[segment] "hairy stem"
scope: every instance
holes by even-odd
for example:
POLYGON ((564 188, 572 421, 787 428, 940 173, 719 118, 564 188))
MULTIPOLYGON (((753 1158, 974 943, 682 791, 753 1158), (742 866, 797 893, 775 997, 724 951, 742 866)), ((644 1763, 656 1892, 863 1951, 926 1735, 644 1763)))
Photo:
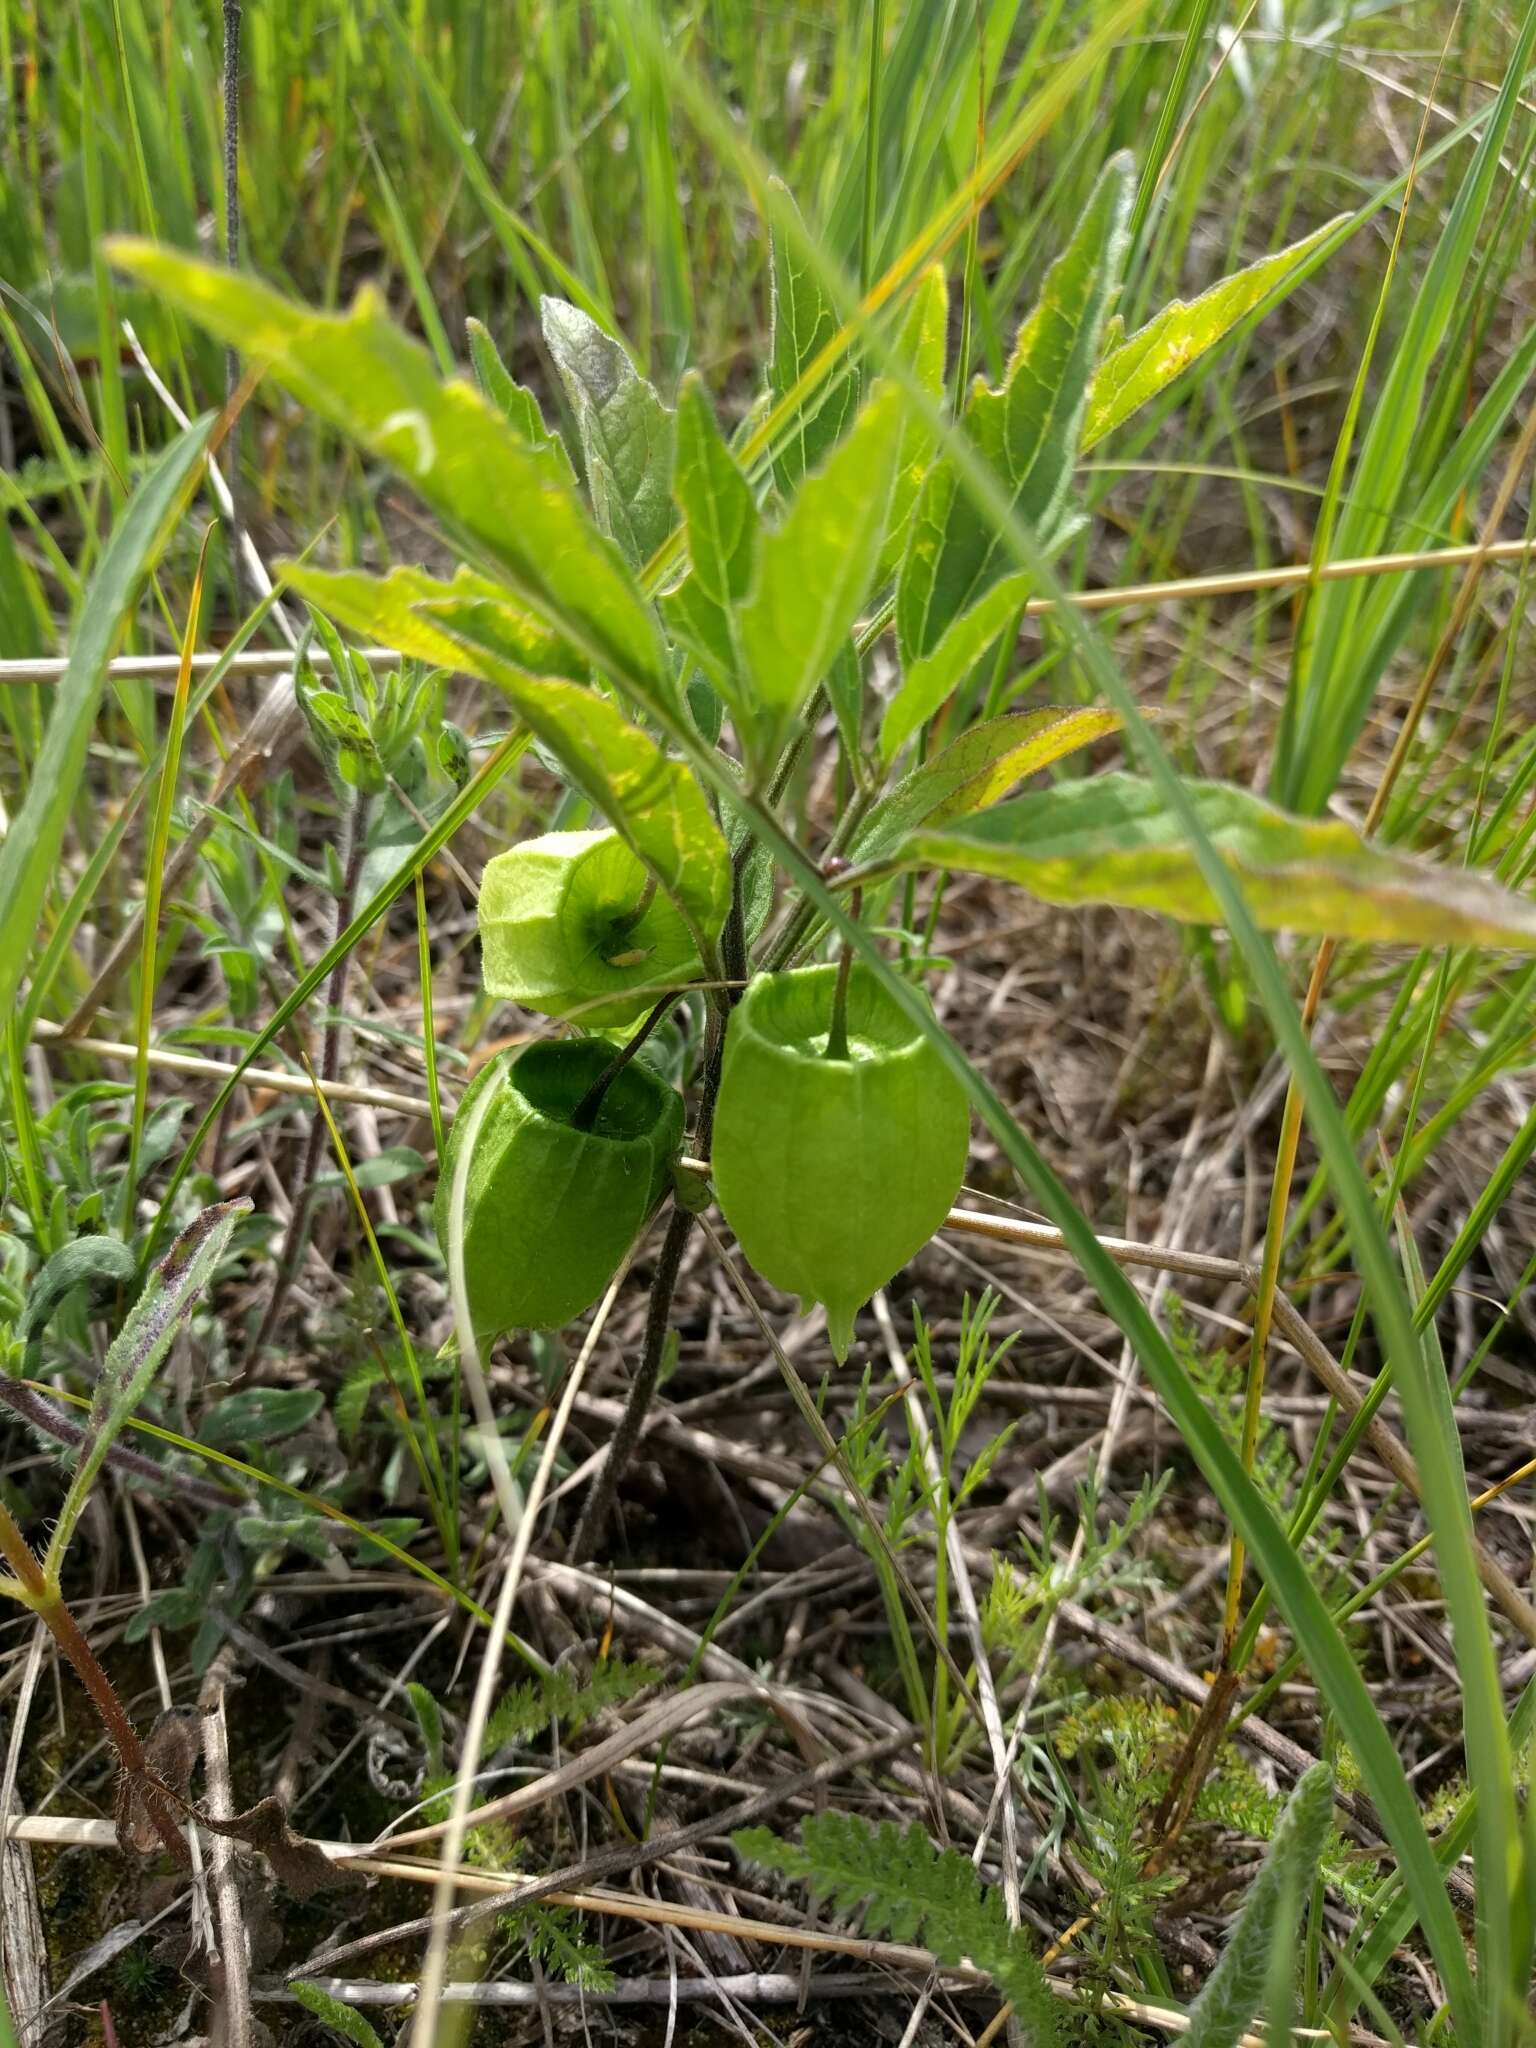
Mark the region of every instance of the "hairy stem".
POLYGON ((28 1604, 51 1632, 59 1649, 74 1668, 93 1703, 124 1772, 133 1780, 148 1816, 167 1851, 184 1867, 191 1858, 174 1814, 150 1766, 137 1730, 56 1585, 52 1585, 10 1512, 0 1502, 0 1554, 24 1592, 28 1604))

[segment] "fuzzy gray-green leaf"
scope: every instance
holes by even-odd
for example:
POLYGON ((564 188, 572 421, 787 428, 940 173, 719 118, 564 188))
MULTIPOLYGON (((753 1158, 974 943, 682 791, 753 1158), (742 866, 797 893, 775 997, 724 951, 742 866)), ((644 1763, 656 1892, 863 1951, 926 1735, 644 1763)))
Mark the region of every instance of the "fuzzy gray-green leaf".
POLYGON ((671 487, 675 421, 651 384, 638 373, 624 347, 577 307, 548 296, 541 307, 543 334, 576 416, 594 511, 600 529, 614 539, 634 567, 645 563, 665 539, 672 524, 671 487))

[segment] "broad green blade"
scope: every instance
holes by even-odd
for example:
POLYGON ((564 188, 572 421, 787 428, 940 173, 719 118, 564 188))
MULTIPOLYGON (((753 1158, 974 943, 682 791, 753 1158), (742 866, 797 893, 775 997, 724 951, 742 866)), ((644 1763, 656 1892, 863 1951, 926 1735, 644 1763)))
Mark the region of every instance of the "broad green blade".
MULTIPOLYGON (((1442 868, 1368 845, 1343 821, 1295 818, 1243 790, 1223 784, 1191 782, 1185 786, 1208 838, 1261 927, 1370 941, 1420 944, 1467 943, 1536 951, 1536 906, 1480 875, 1442 868)), ((1064 904, 1103 903, 1154 911, 1188 922, 1223 923, 1223 906, 1192 852, 1183 823, 1148 779, 1114 772, 1013 800, 946 828, 913 832, 890 857, 893 864, 955 868, 1014 881, 1042 900, 1064 904)))

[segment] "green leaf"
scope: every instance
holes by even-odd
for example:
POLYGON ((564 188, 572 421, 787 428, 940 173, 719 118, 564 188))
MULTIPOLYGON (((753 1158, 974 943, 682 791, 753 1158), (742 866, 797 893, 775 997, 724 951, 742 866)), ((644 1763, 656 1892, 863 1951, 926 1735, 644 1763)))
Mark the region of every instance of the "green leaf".
POLYGON ((324 1405, 324 1394, 318 1389, 257 1387, 240 1390, 219 1400, 203 1415, 198 1428, 198 1442, 213 1448, 226 1449, 236 1445, 274 1441, 291 1434, 306 1425, 324 1405))
MULTIPOLYGON (((1235 786, 1191 781, 1186 787, 1210 842, 1243 891, 1251 915, 1261 927, 1376 942, 1468 944, 1536 951, 1536 906, 1480 876, 1439 867, 1368 844, 1345 822, 1300 819, 1235 786)), ((899 865, 933 865, 993 875, 1017 883, 1044 901, 1067 904, 1099 902, 1155 911, 1189 922, 1221 923, 1222 907, 1200 868, 1181 822, 1148 780, 1115 772, 1015 800, 943 829, 923 829, 908 837, 892 856, 899 865)))
POLYGON ((701 379, 690 372, 679 393, 674 494, 682 514, 692 569, 685 581, 662 600, 663 615, 674 634, 703 665, 711 679, 728 698, 739 699, 739 665, 732 609, 748 595, 756 565, 759 517, 753 493, 723 438, 701 379))
POLYGON ((426 607, 429 616, 480 656, 481 670, 505 692, 526 724, 562 765, 574 783, 621 834, 690 921, 705 959, 724 924, 731 897, 730 863, 721 833, 693 773, 632 724, 607 697, 561 679, 526 675, 518 665, 515 647, 504 646, 500 608, 481 600, 436 601, 426 607))
MULTIPOLYGON (((948 330, 947 286, 942 266, 934 263, 919 278, 895 344, 895 353, 936 408, 943 404, 948 330)), ((908 522, 933 457, 934 436, 930 421, 914 406, 909 407, 901 441, 886 538, 876 579, 881 584, 897 571, 907 542, 908 522)))
POLYGON ((7 941, 0 949, 0 1016, 11 1017, 33 934, 38 930, 70 811, 79 792, 108 662, 146 574, 155 560, 182 505, 189 482, 203 457, 212 422, 208 416, 194 423, 162 454, 140 483, 115 526, 82 606, 68 665, 53 695, 47 730, 28 777, 26 795, 0 843, 0 901, 5 907, 7 941))
POLYGON ((115 237, 108 246, 114 262, 243 353, 354 442, 398 468, 424 500, 495 559, 526 604, 608 673, 647 699, 668 686, 652 616, 615 545, 595 532, 555 459, 518 438, 498 411, 463 380, 439 381, 429 353, 390 321, 379 293, 365 286, 344 315, 316 313, 245 277, 142 241, 115 237))
POLYGON ((932 760, 914 770, 886 793, 872 810, 852 844, 849 857, 856 863, 878 860, 910 832, 967 816, 997 803, 1017 782, 1120 727, 1118 715, 1098 708, 1046 706, 1026 712, 1010 713, 970 728, 932 760))
POLYGON ((537 673, 552 673, 584 681, 590 670, 584 658, 531 615, 516 607, 505 588, 463 566, 446 582, 413 565, 398 565, 380 578, 360 569, 325 571, 290 559, 279 564, 285 583, 320 611, 349 630, 436 666, 476 672, 470 652, 437 628, 420 608, 431 601, 476 598, 499 604, 506 618, 505 632, 520 639, 522 664, 537 673))
POLYGON ((801 1844, 785 1842, 763 1827, 737 1831, 731 1839, 740 1856, 803 1881, 838 1911, 858 1913, 864 1925, 898 1942, 923 1941, 942 1965, 970 1962, 987 1971, 1002 1994, 1017 2006, 1032 2043, 1044 2045, 1057 2039, 1057 2007, 1027 1934, 1010 1927, 1000 1889, 985 1886, 970 1858, 957 1848, 936 1849, 917 1823, 903 1830, 888 1820, 876 1826, 860 1816, 835 1812, 812 1815, 801 1824, 801 1844))
POLYGON ((1096 444, 1180 376, 1184 370, 1218 344, 1249 313, 1296 278, 1310 256, 1340 227, 1342 215, 1292 244, 1219 281, 1192 301, 1174 300, 1105 354, 1093 379, 1080 443, 1084 450, 1096 444))
POLYGON ((779 526, 761 537, 756 588, 737 613, 737 637, 758 723, 755 747, 760 757, 771 756, 824 677, 855 624, 870 589, 883 540, 900 445, 903 411, 900 390, 883 379, 824 467, 805 478, 779 526))
POLYGON ((1015 618, 1030 592, 1032 580, 1027 574, 1017 573, 998 580, 974 606, 951 621, 933 648, 907 665, 900 685, 890 700, 881 724, 880 747, 882 761, 888 766, 911 735, 935 715, 947 697, 1015 618))
POLYGON ((22 1341, 35 1338, 67 1297, 81 1287, 88 1288, 94 1299, 137 1278, 138 1264, 133 1252, 122 1240, 106 1235, 87 1235, 73 1239, 51 1255, 31 1283, 16 1333, 22 1341))
POLYGON ((1284 1897, 1301 1900, 1310 1890, 1332 1823, 1333 1777, 1328 1764, 1318 1762, 1300 1778, 1280 1818, 1263 1863, 1246 1896, 1239 1918, 1215 1967, 1191 2009, 1184 2048, 1234 2048, 1264 1998, 1274 1929, 1284 1897))
POLYGON ((574 484, 575 476, 562 438, 548 429, 535 395, 513 379, 496 348, 488 329, 478 320, 470 317, 466 323, 472 364, 478 386, 488 402, 500 410, 515 433, 533 448, 549 452, 567 480, 574 484))
POLYGON ((154 1269, 108 1351, 95 1390, 76 1468, 48 1549, 44 1570, 54 1584, 75 1526, 110 1447, 142 1399, 176 1335, 215 1272, 237 1222, 252 1209, 248 1198, 206 1207, 174 1241, 162 1262, 154 1269))
MULTIPOLYGON (((1046 275, 1040 302, 1020 327, 1003 385, 995 390, 976 380, 963 424, 988 465, 1006 487, 1013 509, 1048 551, 1057 548, 1070 523, 1069 495, 1086 403, 1104 326, 1120 278, 1132 190, 1131 160, 1124 153, 1113 158, 1098 181, 1072 242, 1046 275)), ((936 648, 951 622, 967 611, 1001 574, 1008 558, 995 526, 962 487, 955 462, 944 458, 930 472, 918 501, 898 589, 896 621, 905 667, 936 648)))
POLYGON ((317 1984, 295 1979, 287 1987, 299 2004, 320 2020, 333 2031, 360 2048, 385 2048, 381 2038, 362 2013, 347 2005, 317 1984))
POLYGON ((625 349, 584 312, 559 298, 544 297, 541 307, 543 335, 574 410, 586 466, 588 488, 599 528, 617 542, 632 565, 644 564, 665 540, 672 524, 671 483, 674 435, 673 418, 650 383, 639 375, 625 349))
MULTIPOLYGON (((798 237, 803 234, 798 208, 782 179, 768 181, 777 201, 770 219, 771 322, 769 388, 775 404, 784 400, 823 348, 840 332, 840 323, 816 273, 805 258, 798 237)), ((793 423, 780 442, 775 458, 775 473, 781 490, 789 496, 837 442, 859 402, 859 377, 855 368, 839 366, 807 397, 793 423)))

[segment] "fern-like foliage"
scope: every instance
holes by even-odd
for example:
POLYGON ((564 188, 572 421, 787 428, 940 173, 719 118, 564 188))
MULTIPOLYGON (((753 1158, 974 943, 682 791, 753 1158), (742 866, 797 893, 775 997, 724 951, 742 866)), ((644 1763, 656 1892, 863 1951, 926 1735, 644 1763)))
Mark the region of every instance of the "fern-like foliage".
POLYGON ((626 1701, 658 1680, 655 1668, 641 1663, 611 1660, 598 1664, 586 1679, 564 1668, 515 1685, 506 1691, 489 1717, 482 1746, 483 1758, 516 1742, 527 1741, 558 1720, 570 1735, 605 1711, 626 1701))
POLYGON ((835 1909, 859 1915, 866 1929, 897 1941, 923 1943, 941 1963, 953 1966, 967 1961, 988 1973, 1001 1993, 1012 2003, 1033 2048, 1056 2042, 1058 2009, 1041 1965, 1022 1933, 1009 1927, 1001 1893, 984 1885, 969 1857, 954 1849, 937 1850, 918 1825, 902 1831, 889 1821, 875 1826, 860 1817, 832 1812, 805 1820, 799 1843, 788 1842, 761 1828, 740 1831, 732 1838, 739 1853, 754 1863, 799 1880, 835 1909))
POLYGON ((501 1918, 504 1928, 522 1939, 530 1956, 536 1959, 550 1974, 563 1981, 598 1994, 612 1991, 616 1979, 601 1947, 584 1933, 580 1918, 573 1911, 537 1903, 514 1909, 501 1918))

